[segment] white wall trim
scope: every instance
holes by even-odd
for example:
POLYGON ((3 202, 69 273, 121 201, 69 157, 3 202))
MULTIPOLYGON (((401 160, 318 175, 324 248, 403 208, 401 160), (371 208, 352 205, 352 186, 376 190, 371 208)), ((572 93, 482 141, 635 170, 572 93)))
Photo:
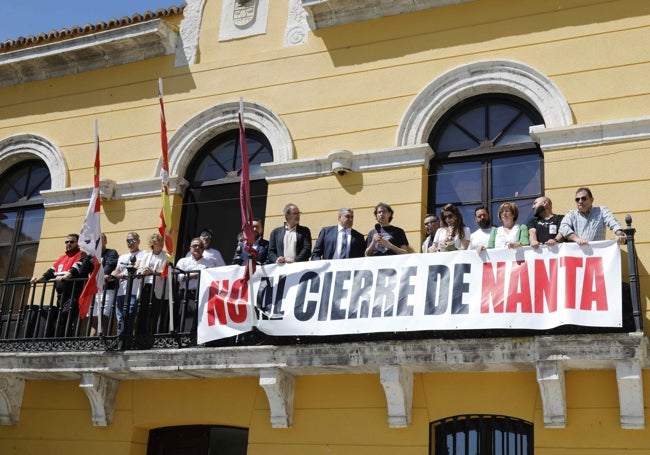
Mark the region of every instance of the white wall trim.
POLYGON ((501 93, 513 95, 527 101, 540 112, 547 127, 567 126, 573 124, 572 113, 564 96, 557 86, 546 76, 529 65, 509 60, 492 60, 469 63, 450 70, 434 80, 417 95, 405 112, 398 129, 396 143, 400 145, 420 144, 426 142, 434 126, 448 110, 463 100, 476 95, 492 93, 501 93))
POLYGON ((364 172, 415 166, 422 166, 428 169, 429 163, 433 156, 433 152, 427 143, 415 145, 357 152, 351 152, 339 150, 332 151, 325 157, 305 158, 282 163, 265 163, 261 165, 266 172, 266 181, 275 181, 316 178, 331 175, 338 172, 343 162, 347 172, 364 172))
POLYGON ((542 125, 530 126, 530 135, 540 146, 543 151, 583 147, 615 143, 650 139, 650 116, 641 117, 570 126, 549 128, 542 125))
POLYGON ((175 65, 177 67, 197 63, 198 59, 197 51, 199 42, 202 19, 205 0, 186 0, 186 5, 183 10, 183 18, 180 24, 180 37, 176 44, 175 65))

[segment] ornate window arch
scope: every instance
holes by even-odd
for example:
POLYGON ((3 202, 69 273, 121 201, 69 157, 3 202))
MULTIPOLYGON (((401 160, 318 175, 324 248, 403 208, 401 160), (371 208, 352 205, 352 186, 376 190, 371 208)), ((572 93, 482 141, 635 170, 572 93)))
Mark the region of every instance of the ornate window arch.
POLYGON ((409 106, 403 117, 397 132, 397 146, 413 145, 425 143, 435 125, 449 109, 467 98, 482 94, 497 93, 511 95, 522 99, 529 103, 542 115, 546 127, 568 126, 573 124, 573 117, 565 97, 556 85, 546 76, 529 65, 509 60, 490 60, 470 63, 455 68, 439 76, 420 92, 409 106))
MULTIPOLYGON (((170 175, 184 175, 196 154, 206 142, 224 132, 238 129, 238 115, 240 104, 237 100, 217 105, 205 110, 193 117, 177 130, 169 142, 169 167, 170 175)), ((293 158, 293 144, 288 129, 279 117, 263 105, 248 101, 243 101, 245 128, 256 130, 266 137, 272 148, 275 163, 286 162, 293 158)), ((157 168, 157 175, 160 175, 160 161, 157 168)))
POLYGON ((0 141, 0 175, 16 164, 22 161, 36 159, 43 161, 49 170, 51 181, 51 189, 55 190, 66 188, 68 184, 68 169, 64 156, 60 151, 52 142, 45 138, 34 134, 19 134, 0 141))

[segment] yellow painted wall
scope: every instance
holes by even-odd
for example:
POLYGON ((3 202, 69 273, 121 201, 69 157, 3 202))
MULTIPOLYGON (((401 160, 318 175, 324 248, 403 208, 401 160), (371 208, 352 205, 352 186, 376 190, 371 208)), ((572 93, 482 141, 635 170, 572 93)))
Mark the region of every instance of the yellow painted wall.
MULTIPOLYGON (((621 453, 626 449, 634 449, 636 454, 650 454, 648 430, 620 430, 615 371, 570 371, 566 372, 567 427, 563 429, 544 429, 541 402, 534 371, 503 373, 430 373, 414 375, 412 422, 408 429, 388 429, 385 396, 377 374, 298 376, 295 381, 294 426, 287 429, 271 429, 267 398, 255 377, 208 379, 122 381, 117 395, 114 422, 109 427, 92 427, 89 402, 75 381, 29 381, 26 386, 20 422, 15 426, 0 426, 0 450, 3 454, 79 454, 84 453, 141 455, 145 453, 149 429, 166 426, 200 424, 228 425, 249 428, 249 455, 289 454, 428 454, 429 422, 459 414, 488 413, 520 418, 534 423, 536 455, 560 454, 581 450, 592 454, 621 453)), ((648 378, 646 374, 644 396, 649 396, 648 378)))

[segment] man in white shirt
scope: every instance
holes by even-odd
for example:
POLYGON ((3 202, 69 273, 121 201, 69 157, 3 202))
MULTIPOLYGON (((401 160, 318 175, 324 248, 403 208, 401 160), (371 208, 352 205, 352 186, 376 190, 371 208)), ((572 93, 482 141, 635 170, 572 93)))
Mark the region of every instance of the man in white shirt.
POLYGON ((433 242, 435 234, 440 227, 440 221, 438 217, 434 214, 426 214, 423 221, 426 235, 421 248, 422 253, 435 252, 433 242))
MULTIPOLYGON (((145 252, 139 249, 140 239, 138 232, 128 232, 126 240, 128 252, 120 256, 116 267, 112 274, 119 282, 116 299, 117 335, 120 336, 124 328, 123 322, 123 315, 130 272, 135 276, 136 267, 136 263, 143 258, 145 252)), ((128 305, 127 334, 132 327, 133 318, 137 305, 137 296, 139 292, 141 284, 141 280, 135 277, 132 282, 130 297, 128 305)))
POLYGON ((469 249, 473 249, 475 250, 487 248, 488 241, 493 228, 489 211, 485 206, 480 206, 475 209, 475 220, 479 228, 471 234, 469 249))

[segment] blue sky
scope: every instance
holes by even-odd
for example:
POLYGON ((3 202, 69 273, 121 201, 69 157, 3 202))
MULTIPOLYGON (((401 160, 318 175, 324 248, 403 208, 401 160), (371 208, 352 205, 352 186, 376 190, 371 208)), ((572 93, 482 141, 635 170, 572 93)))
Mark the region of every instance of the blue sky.
POLYGON ((2 13, 0 17, 0 43, 10 39, 15 39, 21 36, 36 35, 41 32, 47 32, 64 28, 70 28, 75 25, 81 26, 124 16, 131 16, 136 13, 143 13, 148 10, 154 11, 174 5, 178 6, 183 4, 185 0, 0 0, 2 7, 2 13))

